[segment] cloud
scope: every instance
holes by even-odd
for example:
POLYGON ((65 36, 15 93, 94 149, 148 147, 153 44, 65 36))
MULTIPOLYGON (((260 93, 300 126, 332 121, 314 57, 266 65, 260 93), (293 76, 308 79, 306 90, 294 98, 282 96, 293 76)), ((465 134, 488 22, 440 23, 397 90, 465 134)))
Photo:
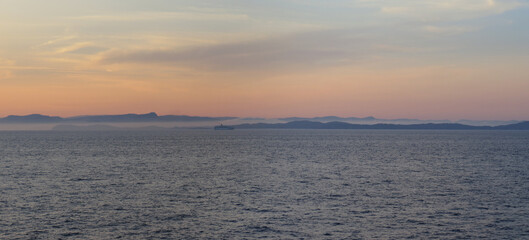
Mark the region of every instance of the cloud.
POLYGON ((0 67, 12 66, 16 63, 12 60, 0 58, 0 67))
POLYGON ((397 1, 391 0, 359 0, 355 3, 364 6, 368 6, 380 9, 380 12, 388 16, 396 16, 404 18, 426 21, 450 21, 467 19, 495 14, 499 14, 516 8, 529 5, 527 2, 516 0, 504 0, 500 1, 490 0, 406 0, 397 1))
POLYGON ((2 71, 12 73, 11 71, 16 70, 47 70, 50 68, 39 66, 41 67, 33 66, 19 66, 14 60, 4 59, 0 58, 0 71, 2 71))
POLYGON ((79 37, 72 35, 68 35, 70 36, 63 36, 52 39, 48 41, 37 46, 38 47, 42 47, 59 44, 59 43, 68 42, 77 38, 79 37))
POLYGON ((106 48, 95 46, 95 44, 91 42, 78 42, 67 46, 62 47, 56 50, 55 53, 60 53, 58 54, 64 53, 85 54, 95 54, 103 51, 107 49, 106 48))
POLYGON ((119 51, 114 51, 107 54, 101 59, 101 63, 106 64, 130 63, 153 64, 169 64, 199 69, 226 71, 267 70, 297 67, 307 67, 334 64, 354 61, 360 59, 365 55, 365 51, 370 42, 351 31, 328 30, 306 33, 294 34, 272 38, 243 42, 208 45, 180 50, 169 49, 165 50, 119 51))
POLYGON ((93 43, 89 42, 79 42, 66 46, 62 47, 56 50, 56 53, 67 53, 71 52, 84 48, 89 47, 93 45, 93 43))
POLYGON ((403 14, 407 13, 411 11, 411 9, 406 7, 382 7, 381 10, 381 12, 385 13, 394 14, 403 14))
POLYGON ((11 60, 5 59, 0 58, 0 80, 11 78, 13 75, 12 69, 15 64, 15 62, 11 60))
POLYGON ((367 65, 379 62, 384 59, 398 59, 407 60, 421 57, 426 60, 447 49, 452 49, 458 46, 451 46, 449 42, 444 43, 441 37, 449 36, 464 31, 470 31, 470 29, 454 26, 432 26, 416 25, 410 26, 392 25, 367 28, 356 28, 323 30, 291 34, 248 41, 205 45, 183 48, 118 50, 114 49, 100 54, 99 64, 108 65, 120 64, 155 65, 167 66, 177 69, 191 69, 206 72, 258 72, 262 73, 306 71, 310 71, 318 68, 367 65), (432 33, 436 34, 438 38, 431 38, 432 33))
POLYGON ((86 46, 67 52, 70 53, 74 54, 91 55, 96 54, 104 51, 108 49, 107 48, 94 46, 86 46))
POLYGON ((142 21, 177 20, 200 21, 236 21, 245 20, 249 19, 248 15, 244 14, 240 14, 217 12, 135 12, 133 13, 122 14, 104 15, 91 15, 85 16, 71 17, 70 19, 78 20, 95 21, 115 21, 119 22, 142 21))
POLYGON ((0 80, 2 80, 6 79, 11 78, 13 74, 12 71, 5 69, 0 69, 0 80))
POLYGON ((460 26, 440 26, 428 25, 423 28, 426 32, 438 34, 452 35, 457 34, 474 31, 478 30, 477 29, 476 27, 460 26))

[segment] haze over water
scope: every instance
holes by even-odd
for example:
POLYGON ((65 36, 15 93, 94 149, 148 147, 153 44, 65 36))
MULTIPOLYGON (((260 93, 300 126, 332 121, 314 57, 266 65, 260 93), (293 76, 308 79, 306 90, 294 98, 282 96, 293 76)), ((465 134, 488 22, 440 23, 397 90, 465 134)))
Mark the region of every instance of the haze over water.
POLYGON ((245 239, 264 238, 287 239, 354 239, 451 238, 515 239, 529 238, 529 131, 399 131, 335 130, 237 130, 233 131, 190 130, 163 132, 0 132, 0 239, 194 239, 245 239))

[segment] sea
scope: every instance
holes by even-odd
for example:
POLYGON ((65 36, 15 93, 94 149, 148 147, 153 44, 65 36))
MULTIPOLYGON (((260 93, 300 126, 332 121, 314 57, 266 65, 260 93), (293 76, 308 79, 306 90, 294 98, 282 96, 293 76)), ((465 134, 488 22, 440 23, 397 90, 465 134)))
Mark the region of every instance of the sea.
POLYGON ((170 131, 114 131, 108 132, 0 131, 0 239, 529 239, 529 131, 367 130, 174 130, 170 131))

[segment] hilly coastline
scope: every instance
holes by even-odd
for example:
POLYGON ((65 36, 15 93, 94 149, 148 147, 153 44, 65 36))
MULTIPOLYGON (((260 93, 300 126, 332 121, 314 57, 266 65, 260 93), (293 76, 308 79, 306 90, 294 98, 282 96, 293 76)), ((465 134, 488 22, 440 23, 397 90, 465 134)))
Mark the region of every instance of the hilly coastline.
MULTIPOLYGON (((448 120, 427 120, 402 118, 396 119, 390 119, 376 118, 371 116, 367 117, 348 117, 328 116, 307 118, 299 117, 277 118, 243 117, 231 117, 233 116, 221 117, 191 116, 187 115, 159 115, 152 112, 144 114, 134 114, 134 113, 115 115, 89 115, 69 117, 50 116, 39 114, 34 114, 22 116, 10 115, 0 119, 0 124, 65 124, 88 123, 169 123, 173 122, 186 123, 206 123, 215 124, 222 123, 233 125, 262 123, 267 124, 298 122, 306 121, 337 124, 333 122, 339 122, 363 125, 377 125, 376 128, 384 128, 384 126, 378 124, 395 124, 402 125, 425 124, 457 124, 475 126, 496 126, 513 124, 521 122, 516 120, 506 121, 482 120, 467 120, 463 119, 454 121, 448 120)), ((451 126, 456 128, 458 126, 451 126)))
MULTIPOLYGON (((374 124, 370 125, 366 124, 353 124, 342 122, 332 122, 326 123, 310 121, 291 121, 293 122, 272 124, 264 123, 248 124, 230 125, 235 129, 341 129, 370 130, 529 130, 529 121, 513 124, 497 126, 473 126, 461 124, 447 123, 435 124, 437 123, 421 124, 374 124)), ((81 125, 58 125, 52 128, 52 130, 61 131, 126 131, 139 130, 146 131, 163 130, 163 131, 179 129, 187 129, 174 127, 173 128, 153 126, 139 127, 121 127, 98 124, 85 126, 81 125)), ((193 129, 213 129, 201 127, 193 129)))
POLYGON ((233 125, 234 129, 350 129, 395 130, 529 130, 529 121, 513 124, 497 126, 475 126, 453 123, 439 123, 417 124, 374 124, 370 125, 366 124, 353 124, 342 122, 330 122, 326 123, 309 121, 293 121, 288 123, 266 124, 268 123, 247 124, 233 125))
POLYGON ((234 119, 237 117, 206 117, 182 115, 162 115, 160 116, 153 112, 145 114, 132 114, 110 115, 93 115, 69 117, 64 118, 56 116, 50 116, 38 114, 34 114, 22 116, 10 115, 4 118, 0 118, 0 123, 30 123, 34 124, 43 123, 98 123, 102 122, 113 123, 122 123, 145 122, 195 122, 218 121, 224 121, 234 119))

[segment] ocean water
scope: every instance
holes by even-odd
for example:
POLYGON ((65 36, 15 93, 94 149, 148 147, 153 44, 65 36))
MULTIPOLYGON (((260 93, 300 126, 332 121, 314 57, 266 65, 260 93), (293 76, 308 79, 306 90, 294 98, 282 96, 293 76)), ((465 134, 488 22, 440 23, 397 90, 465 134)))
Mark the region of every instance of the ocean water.
POLYGON ((0 239, 324 239, 529 239, 529 131, 399 131, 317 130, 238 130, 232 131, 190 130, 165 132, 0 132, 0 239))

